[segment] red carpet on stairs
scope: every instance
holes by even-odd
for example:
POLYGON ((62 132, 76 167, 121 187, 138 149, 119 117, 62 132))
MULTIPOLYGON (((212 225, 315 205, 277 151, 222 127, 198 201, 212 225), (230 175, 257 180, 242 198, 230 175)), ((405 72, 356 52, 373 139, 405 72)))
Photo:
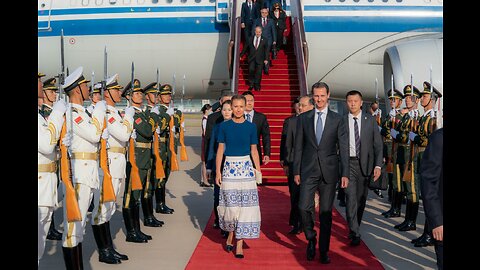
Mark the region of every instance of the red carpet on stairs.
MULTIPOLYGON (((332 234, 329 255, 332 263, 326 265, 319 263, 318 244, 315 260, 311 261, 306 261, 306 250, 307 242, 303 233, 298 235, 291 235, 287 233, 291 228, 288 224, 290 205, 290 200, 287 186, 259 186, 259 196, 262 221, 261 226, 261 234, 259 239, 245 240, 244 247, 245 258, 241 259, 234 258, 234 253, 225 251, 225 240, 221 236, 219 230, 213 228, 214 215, 212 214, 203 234, 186 268, 191 270, 204 269, 226 269, 230 270, 239 269, 273 269, 277 270, 290 269, 384 269, 380 263, 363 242, 360 246, 354 247, 349 246, 348 229, 347 223, 335 209, 333 215, 332 234)), ((318 222, 316 222, 315 228, 318 236, 318 222)), ((318 208, 316 217, 318 221, 318 208)))

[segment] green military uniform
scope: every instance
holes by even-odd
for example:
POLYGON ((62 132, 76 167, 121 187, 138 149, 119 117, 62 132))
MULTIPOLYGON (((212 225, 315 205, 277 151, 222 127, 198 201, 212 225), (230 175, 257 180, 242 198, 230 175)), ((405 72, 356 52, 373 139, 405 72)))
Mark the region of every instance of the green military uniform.
POLYGON ((182 128, 181 125, 182 113, 179 109, 175 108, 174 109, 174 122, 175 138, 174 142, 175 147, 175 151, 178 155, 178 145, 180 145, 180 129, 182 128))
MULTIPOLYGON (((432 109, 425 109, 424 107, 425 112, 419 119, 418 123, 418 127, 415 132, 411 132, 409 135, 410 140, 412 140, 414 145, 416 155, 415 156, 415 165, 414 176, 418 184, 416 185, 421 185, 422 178, 421 180, 420 168, 423 154, 428 143, 428 139, 430 135, 437 129, 436 122, 436 116, 432 105, 432 109)), ((412 240, 416 247, 424 247, 429 245, 433 245, 433 238, 431 234, 427 219, 425 219, 424 231, 420 237, 416 239, 412 240)), ((426 94, 430 94, 431 98, 430 102, 436 101, 439 98, 443 96, 436 88, 431 86, 427 81, 423 83, 424 90, 420 93, 422 96, 426 94)))
MULTIPOLYGON (((170 128, 171 115, 167 112, 169 108, 164 104, 160 104, 159 109, 160 113, 159 118, 159 124, 160 132, 159 136, 160 156, 162 160, 165 176, 162 180, 161 178, 158 186, 157 186, 155 191, 156 205, 156 212, 164 214, 171 214, 175 211, 166 205, 166 184, 168 180, 171 171, 171 167, 172 153, 170 149, 170 140, 175 138, 170 138, 170 128)), ((172 87, 168 84, 161 86, 160 95, 171 95, 172 87)))
MULTIPOLYGON (((396 168, 398 147, 394 143, 393 153, 392 150, 392 139, 390 133, 392 127, 397 126, 400 121, 402 117, 398 109, 391 108, 395 111, 395 117, 392 117, 391 112, 387 115, 381 126, 380 134, 384 137, 384 141, 387 151, 387 163, 390 161, 393 165, 393 174, 388 172, 389 181, 392 186, 392 196, 391 205, 391 209, 381 214, 388 218, 391 217, 399 217, 401 208, 401 188, 402 186, 395 176, 397 172, 396 168), (395 119, 395 125, 393 122, 395 119)), ((390 89, 387 94, 390 99, 395 98, 399 99, 403 99, 403 95, 398 89, 394 89, 392 96, 392 90, 390 89)), ((400 152, 404 149, 400 148, 400 152)))
MULTIPOLYGON (((415 128, 418 116, 418 110, 412 108, 409 112, 404 114, 401 119, 399 124, 394 129, 399 132, 395 139, 398 146, 403 148, 403 151, 398 151, 397 156, 397 163, 395 166, 397 170, 397 177, 400 176, 397 180, 397 184, 400 179, 401 189, 407 194, 407 203, 405 217, 405 221, 400 224, 394 226, 394 228, 404 231, 415 230, 416 228, 416 220, 418 213, 418 209, 419 205, 418 200, 418 189, 419 191, 418 183, 412 175, 408 175, 410 178, 407 182, 405 173, 408 167, 412 167, 415 168, 416 166, 411 155, 411 151, 412 151, 409 138, 409 132, 415 128)), ((416 98, 420 98, 420 91, 413 85, 413 91, 411 85, 406 85, 403 90, 405 99, 409 96, 416 98)))
MULTIPOLYGON (((139 217, 139 209, 141 202, 141 198, 143 197, 147 179, 148 171, 151 167, 150 156, 151 158, 151 150, 153 130, 150 121, 150 114, 137 107, 133 106, 135 110, 133 126, 136 134, 135 145, 135 160, 137 165, 142 186, 142 190, 132 190, 131 185, 130 176, 132 166, 129 159, 127 163, 126 169, 125 192, 123 200, 123 205, 124 219, 128 231, 127 241, 136 242, 146 242, 151 239, 151 236, 145 234, 140 230, 139 217), (128 228, 134 227, 134 231, 128 229, 128 228)), ((125 96, 134 92, 142 92, 145 90, 140 87, 140 81, 135 78, 133 88, 131 82, 126 86, 122 96, 125 96)))

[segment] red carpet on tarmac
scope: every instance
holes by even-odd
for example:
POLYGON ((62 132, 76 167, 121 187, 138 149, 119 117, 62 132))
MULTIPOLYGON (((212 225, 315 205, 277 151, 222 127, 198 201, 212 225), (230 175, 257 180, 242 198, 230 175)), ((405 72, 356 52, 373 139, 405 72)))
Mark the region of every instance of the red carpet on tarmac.
MULTIPOLYGON (((287 186, 259 186, 259 196, 262 222, 261 223, 261 234, 259 239, 244 240, 244 259, 238 259, 234 257, 234 252, 227 252, 225 248, 225 240, 221 237, 219 229, 213 229, 214 214, 212 214, 204 232, 186 268, 191 270, 204 269, 273 269, 277 270, 288 269, 383 269, 381 264, 362 241, 361 246, 353 247, 349 246, 348 231, 347 223, 339 213, 334 209, 333 216, 332 232, 329 255, 332 263, 326 265, 319 263, 318 243, 314 261, 306 261, 306 250, 307 242, 303 233, 298 235, 291 235, 287 232, 292 228, 288 225, 290 206, 290 199, 287 186)), ((318 216, 318 212, 316 216, 317 221, 315 227, 318 236, 318 216)))

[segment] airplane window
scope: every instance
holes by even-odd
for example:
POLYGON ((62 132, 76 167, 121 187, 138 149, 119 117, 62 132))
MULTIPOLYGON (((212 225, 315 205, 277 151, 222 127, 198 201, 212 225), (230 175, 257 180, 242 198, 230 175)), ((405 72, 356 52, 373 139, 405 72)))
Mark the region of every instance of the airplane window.
POLYGON ((388 0, 381 0, 384 2, 388 2, 388 0))
POLYGON ((165 1, 169 4, 171 4, 173 0, 167 0, 165 1))
POLYGON ((325 2, 330 2, 332 0, 325 0, 325 2))
POLYGON ((368 0, 368 2, 373 2, 375 0, 368 0))
POLYGON ((81 4, 82 2, 82 6, 88 6, 89 4, 89 0, 84 1, 86 0, 82 0, 81 4))
POLYGON ((98 6, 104 5, 103 4, 103 0, 95 0, 95 4, 98 6))
POLYGON ((117 1, 118 0, 109 0, 109 2, 111 5, 115 5, 117 1))
POLYGON ((395 0, 400 3, 401 2, 404 0, 395 0))
POLYGON ((213 3, 217 0, 209 0, 210 3, 213 3))
POLYGON ((186 3, 188 1, 186 0, 181 0, 181 3, 186 3))
POLYGON ((153 5, 154 4, 157 4, 158 2, 158 0, 152 0, 153 5))
POLYGON ((354 2, 359 2, 359 0, 354 0, 354 2))
POLYGON ((345 2, 345 0, 338 0, 341 2, 345 2))
POLYGON ((202 1, 200 0, 195 0, 196 3, 200 3, 202 1))

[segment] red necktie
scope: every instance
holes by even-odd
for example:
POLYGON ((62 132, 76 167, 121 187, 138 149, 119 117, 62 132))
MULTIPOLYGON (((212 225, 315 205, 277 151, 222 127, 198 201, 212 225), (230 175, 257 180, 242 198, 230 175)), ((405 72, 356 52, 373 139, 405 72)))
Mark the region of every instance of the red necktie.
POLYGON ((255 48, 258 49, 259 43, 260 38, 258 37, 256 37, 256 41, 255 48))
POLYGON ((262 27, 265 27, 266 23, 266 19, 264 18, 263 17, 262 27))

